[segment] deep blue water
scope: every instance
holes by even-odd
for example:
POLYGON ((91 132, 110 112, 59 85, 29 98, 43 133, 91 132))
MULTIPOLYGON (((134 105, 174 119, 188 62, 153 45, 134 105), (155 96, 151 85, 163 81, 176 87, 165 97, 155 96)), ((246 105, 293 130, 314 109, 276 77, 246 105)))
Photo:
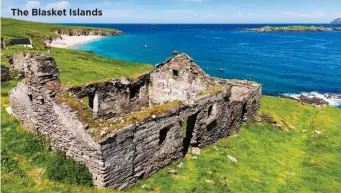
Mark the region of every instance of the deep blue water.
POLYGON ((322 94, 329 93, 341 94, 341 32, 278 32, 262 33, 241 31, 237 28, 265 26, 264 24, 252 25, 219 24, 215 25, 203 24, 198 25, 184 24, 180 25, 170 24, 156 26, 135 24, 85 24, 89 26, 115 28, 129 33, 125 36, 106 37, 100 40, 77 46, 74 49, 89 50, 101 55, 131 61, 155 64, 162 62, 168 57, 172 56, 172 51, 177 50, 188 54, 209 74, 216 77, 254 80, 263 84, 263 94, 278 95, 285 93, 317 92, 322 94), (226 72, 220 72, 218 68, 225 68, 226 72), (149 48, 143 48, 146 43, 149 48))

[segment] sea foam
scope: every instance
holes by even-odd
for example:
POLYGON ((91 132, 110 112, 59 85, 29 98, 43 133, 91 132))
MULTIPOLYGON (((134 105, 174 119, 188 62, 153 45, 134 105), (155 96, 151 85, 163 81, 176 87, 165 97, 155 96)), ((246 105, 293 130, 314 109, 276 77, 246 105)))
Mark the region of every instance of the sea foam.
POLYGON ((341 94, 330 93, 326 93, 322 94, 317 92, 302 92, 297 94, 293 93, 285 93, 281 95, 291 98, 298 99, 302 95, 311 98, 315 97, 318 98, 322 99, 327 102, 328 102, 330 106, 338 107, 341 108, 341 94))

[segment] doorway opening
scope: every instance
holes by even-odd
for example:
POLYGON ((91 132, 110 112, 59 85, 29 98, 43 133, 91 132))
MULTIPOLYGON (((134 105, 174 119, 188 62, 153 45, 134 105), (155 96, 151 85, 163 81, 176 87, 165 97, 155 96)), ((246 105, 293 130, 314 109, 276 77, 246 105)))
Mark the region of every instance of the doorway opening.
POLYGON ((199 112, 196 113, 188 117, 184 124, 185 130, 185 136, 183 142, 183 156, 185 156, 186 155, 191 144, 191 138, 192 138, 195 125, 197 117, 199 113, 199 112))

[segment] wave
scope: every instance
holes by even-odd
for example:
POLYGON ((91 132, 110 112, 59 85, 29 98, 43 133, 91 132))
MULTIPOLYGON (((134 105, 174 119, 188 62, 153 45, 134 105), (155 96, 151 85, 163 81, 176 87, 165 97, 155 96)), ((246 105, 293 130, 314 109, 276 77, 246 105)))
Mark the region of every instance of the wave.
POLYGON ((281 95, 291 98, 298 99, 302 95, 311 98, 315 97, 318 98, 322 99, 327 102, 328 102, 330 106, 338 107, 341 108, 341 94, 330 93, 326 93, 322 94, 317 92, 302 92, 297 94, 293 93, 285 93, 281 95))

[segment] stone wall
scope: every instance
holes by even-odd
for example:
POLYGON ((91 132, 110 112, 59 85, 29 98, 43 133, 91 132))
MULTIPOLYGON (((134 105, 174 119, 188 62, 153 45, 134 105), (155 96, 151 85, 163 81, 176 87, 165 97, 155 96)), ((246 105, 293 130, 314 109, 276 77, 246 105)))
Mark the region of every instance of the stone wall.
POLYGON ((136 182, 139 178, 146 178, 150 176, 160 169, 172 163, 173 161, 182 157, 186 154, 190 146, 200 147, 201 148, 213 143, 220 139, 238 131, 242 122, 248 120, 255 112, 258 109, 261 90, 260 86, 250 86, 247 93, 240 93, 233 88, 243 86, 236 83, 235 84, 226 86, 223 91, 216 94, 202 97, 197 99, 193 105, 184 105, 175 109, 159 117, 152 119, 141 125, 134 125, 118 131, 102 141, 101 145, 106 167, 105 172, 106 178, 105 184, 119 189, 128 187, 136 182), (243 94, 242 100, 234 100, 233 97, 237 94, 243 94))
POLYGON ((193 104, 197 94, 207 89, 216 83, 216 81, 203 72, 193 61, 190 57, 185 54, 180 54, 156 66, 155 70, 135 80, 124 78, 111 80, 100 83, 87 84, 82 87, 77 86, 69 89, 70 92, 77 98, 89 97, 94 114, 94 118, 108 119, 127 113, 136 111, 148 107, 159 104, 163 104, 174 100, 178 100, 185 104, 193 104))
POLYGON ((155 71, 151 73, 151 83, 149 92, 150 100, 150 104, 161 104, 173 100, 179 100, 186 104, 190 104, 194 102, 194 99, 197 93, 205 90, 215 82, 197 66, 190 57, 185 54, 180 54, 158 65, 157 64, 155 71))
POLYGON ((144 107, 148 107, 149 105, 148 87, 149 81, 149 74, 146 74, 135 80, 130 80, 126 78, 116 79, 100 83, 88 84, 82 87, 73 87, 68 90, 74 96, 79 99, 86 97, 89 97, 89 105, 93 110, 93 114, 95 119, 107 119, 115 117, 127 113, 139 110, 144 107))
POLYGON ((35 133, 40 133, 49 138, 51 142, 51 147, 55 150, 59 150, 64 152, 75 160, 85 164, 92 173, 95 184, 101 185, 103 178, 100 173, 103 167, 103 159, 99 144, 95 142, 93 138, 89 136, 85 129, 86 125, 78 120, 76 113, 65 104, 59 104, 54 97, 61 87, 60 86, 58 76, 59 74, 57 66, 52 57, 48 56, 32 54, 21 54, 16 56, 15 65, 23 65, 22 71, 27 75, 23 82, 18 83, 17 87, 11 90, 10 95, 11 106, 13 112, 21 121, 24 126, 35 133), (52 88, 48 85, 54 85, 52 88))
POLYGON ((120 129, 113 129, 101 139, 94 138, 89 131, 96 129, 102 130, 105 128, 89 128, 87 123, 81 122, 76 111, 71 108, 69 104, 59 102, 55 99, 56 94, 63 91, 63 86, 59 83, 57 66, 51 57, 31 54, 26 55, 22 54, 15 57, 15 66, 23 71, 26 76, 26 82, 22 82, 10 93, 11 105, 14 113, 30 131, 41 133, 49 138, 53 149, 63 151, 75 160, 85 164, 92 173, 95 185, 100 186, 107 186, 120 189, 126 188, 136 183, 139 179, 149 177, 161 168, 165 167, 186 154, 190 146, 202 148, 238 131, 242 123, 246 122, 256 111, 259 107, 261 92, 261 85, 253 82, 243 81, 231 81, 209 77, 185 54, 178 55, 157 66, 155 70, 136 79, 121 78, 82 86, 69 88, 67 92, 79 99, 89 97, 92 108, 94 121, 103 121, 135 111, 154 108, 155 104, 161 105, 170 101, 178 100, 182 103, 158 116, 150 115, 142 122, 128 125, 120 129), (218 84, 219 90, 198 95, 218 84))

